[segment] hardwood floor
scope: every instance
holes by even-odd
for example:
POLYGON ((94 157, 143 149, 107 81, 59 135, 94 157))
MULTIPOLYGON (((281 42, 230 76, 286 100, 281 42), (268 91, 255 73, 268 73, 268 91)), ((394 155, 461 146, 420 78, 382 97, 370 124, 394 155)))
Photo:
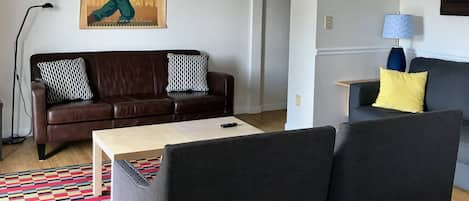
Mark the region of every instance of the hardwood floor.
MULTIPOLYGON (((68 145, 47 145, 47 153, 56 150, 57 153, 54 154, 45 161, 38 161, 37 158, 36 147, 33 141, 33 139, 29 138, 23 144, 17 145, 4 146, 3 155, 5 161, 0 161, 0 173, 5 173, 23 171, 28 170, 50 168, 80 164, 91 163, 92 161, 92 150, 91 141, 87 141, 72 143, 68 145)), ((239 118, 265 131, 278 131, 283 130, 285 122, 286 111, 275 111, 273 112, 266 112, 261 114, 249 115, 238 115, 239 118)))
POLYGON ((271 112, 266 112, 259 114, 249 114, 237 115, 238 118, 264 131, 269 132, 281 131, 284 130, 284 126, 286 122, 286 111, 273 111, 271 112))
POLYGON ((461 190, 462 189, 454 188, 453 191, 453 196, 452 201, 469 201, 469 192, 461 190))
MULTIPOLYGON (((92 153, 91 142, 87 141, 70 144, 70 146, 64 145, 48 145, 47 149, 48 153, 52 150, 60 150, 45 161, 37 161, 36 147, 32 139, 30 137, 26 142, 20 145, 4 146, 4 161, 0 161, 0 173, 5 173, 29 170, 49 168, 81 164, 92 163, 92 153)), ((274 131, 279 131, 283 130, 286 119, 286 111, 274 111, 272 112, 266 112, 259 114, 255 114, 237 115, 237 117, 257 127, 262 130, 269 132, 274 131)), ((469 201, 469 192, 454 188, 453 201, 469 201)))

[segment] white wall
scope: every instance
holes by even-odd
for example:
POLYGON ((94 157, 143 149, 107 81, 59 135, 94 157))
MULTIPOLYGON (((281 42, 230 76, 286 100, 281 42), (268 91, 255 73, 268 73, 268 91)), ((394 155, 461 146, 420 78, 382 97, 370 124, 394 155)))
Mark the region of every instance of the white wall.
POLYGON ((378 78, 379 67, 385 66, 389 51, 393 44, 391 40, 382 39, 382 31, 385 13, 386 14, 399 12, 399 0, 319 0, 317 37, 318 43, 318 52, 316 60, 315 101, 314 126, 332 125, 336 126, 343 122, 347 122, 347 89, 336 85, 336 82, 342 80, 354 80, 378 78), (334 25, 332 30, 326 30, 324 27, 324 20, 325 16, 333 16, 334 20, 334 25))
POLYGON ((404 46, 415 50, 418 56, 432 57, 452 60, 465 61, 469 61, 469 40, 467 36, 469 32, 469 17, 461 16, 448 16, 440 15, 440 10, 441 0, 401 0, 400 8, 402 13, 414 15, 417 29, 417 34, 412 41, 403 41, 404 46))
MULTIPOLYGON (((4 49, 13 48, 13 42, 5 40, 5 37, 11 37, 11 33, 7 36, 5 31, 12 27, 7 26, 7 24, 1 23, 0 26, 2 26, 2 30, 0 33, 0 48, 2 48, 0 56, 0 62, 2 63, 0 66, 0 82, 1 80, 0 89, 0 99, 3 103, 3 107, 7 107, 6 103, 10 103, 9 89, 11 85, 10 82, 9 84, 12 71, 11 62, 7 65, 2 61, 8 61, 13 56, 11 51, 6 52, 2 50, 4 49)), ((10 110, 3 109, 3 114, 2 118, 3 122, 0 123, 4 125, 9 124, 9 118, 7 118, 7 115, 10 110)), ((0 20, 5 19, 8 15, 8 13, 4 12, 0 12, 0 20)), ((2 7, 0 9, 2 10, 8 11, 8 6, 2 7)))
MULTIPOLYGON (((79 0, 50 0, 55 4, 56 8, 49 10, 38 9, 33 12, 24 32, 24 52, 22 68, 23 81, 27 98, 27 105, 29 105, 29 58, 32 54, 50 52, 93 51, 118 50, 148 50, 171 49, 195 49, 207 52, 211 57, 210 70, 225 72, 234 75, 236 80, 235 111, 239 113, 250 112, 250 109, 258 106, 250 106, 249 97, 261 96, 257 94, 249 94, 253 91, 262 91, 261 89, 253 90, 248 86, 261 80, 252 80, 250 75, 257 66, 252 66, 251 59, 260 59, 250 57, 252 22, 251 16, 255 16, 251 11, 263 10, 252 7, 260 4, 255 3, 263 0, 197 0, 168 0, 168 29, 136 30, 79 30, 79 0)), ((3 136, 8 136, 11 92, 11 78, 13 62, 13 40, 27 6, 44 3, 43 1, 35 0, 4 0, 0 9, 0 25, 2 29, 0 40, 0 96, 5 104, 3 136)), ((18 125, 22 132, 29 131, 30 120, 21 112, 21 121, 18 125)))
POLYGON ((263 83, 263 111, 286 109, 287 105, 288 81, 289 42, 290 14, 290 0, 267 0, 265 3, 264 46, 263 51, 264 58, 263 67, 264 76, 263 83))
POLYGON ((318 43, 318 48, 338 48, 342 49, 348 47, 354 48, 359 47, 389 47, 390 41, 382 39, 382 31, 385 14, 396 13, 399 11, 399 0, 319 0, 318 18, 318 35, 317 39, 318 43), (328 30, 324 29, 324 16, 334 16, 334 25, 332 30, 328 30))
POLYGON ((388 52, 392 45, 392 41, 386 40, 381 37, 384 15, 390 13, 396 13, 399 9, 399 0, 318 0, 316 9, 313 1, 299 1, 292 1, 292 12, 290 66, 289 94, 288 117, 287 128, 291 129, 327 125, 336 125, 347 120, 346 104, 347 98, 345 89, 334 84, 341 80, 351 80, 377 78, 380 66, 385 66, 388 52), (334 20, 333 30, 324 30, 324 16, 332 16, 334 20), (295 107, 295 97, 298 93, 303 97, 303 107, 295 107), (303 12, 308 12, 307 16, 298 16, 303 12))
POLYGON ((317 0, 291 0, 290 49, 288 88, 288 108, 286 129, 306 128, 311 127, 313 121, 314 91, 314 83, 315 73, 314 69, 315 63, 316 41, 317 7, 317 0), (301 106, 296 106, 296 96, 301 96, 301 106))
POLYGON ((348 97, 347 88, 335 85, 337 81, 348 80, 375 79, 379 77, 378 70, 380 66, 385 66, 388 54, 388 48, 384 49, 377 49, 373 51, 360 52, 358 51, 350 51, 343 54, 318 55, 316 62, 315 97, 314 95, 315 101, 314 126, 321 126, 330 125, 338 127, 339 124, 348 121, 348 103, 347 105, 348 97))

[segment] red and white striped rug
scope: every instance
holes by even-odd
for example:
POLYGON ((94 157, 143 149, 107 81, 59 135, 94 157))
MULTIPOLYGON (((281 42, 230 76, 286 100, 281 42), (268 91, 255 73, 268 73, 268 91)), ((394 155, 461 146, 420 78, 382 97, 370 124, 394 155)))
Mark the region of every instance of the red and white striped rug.
MULTIPOLYGON (((0 201, 18 201, 22 200, 29 201, 48 201, 52 200, 69 201, 81 200, 96 201, 109 200, 110 188, 110 163, 103 164, 103 179, 105 187, 105 195, 100 197, 94 197, 92 194, 92 164, 78 165, 40 170, 29 171, 5 174, 0 175, 0 201)), ((146 159, 133 161, 130 162, 148 179, 152 181, 159 169, 159 158, 146 159)))

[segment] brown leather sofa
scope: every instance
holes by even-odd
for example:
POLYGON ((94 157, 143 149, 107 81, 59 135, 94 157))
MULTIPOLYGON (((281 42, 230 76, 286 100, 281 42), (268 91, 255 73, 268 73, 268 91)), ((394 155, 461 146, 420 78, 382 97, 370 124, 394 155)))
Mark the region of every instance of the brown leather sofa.
POLYGON ((234 78, 228 74, 208 72, 208 84, 210 89, 208 93, 193 92, 167 93, 165 89, 167 85, 168 69, 167 53, 199 55, 200 51, 188 50, 172 50, 169 51, 102 52, 61 53, 45 54, 38 54, 31 57, 32 98, 33 116, 33 132, 35 141, 37 145, 39 160, 46 159, 45 148, 46 143, 59 143, 91 139, 92 130, 106 129, 135 126, 227 116, 233 115, 234 78), (36 65, 41 62, 79 58, 84 58, 87 66, 87 72, 91 87, 95 95, 94 100, 69 102, 53 105, 47 104, 46 99, 47 87, 41 80, 40 70, 36 65))

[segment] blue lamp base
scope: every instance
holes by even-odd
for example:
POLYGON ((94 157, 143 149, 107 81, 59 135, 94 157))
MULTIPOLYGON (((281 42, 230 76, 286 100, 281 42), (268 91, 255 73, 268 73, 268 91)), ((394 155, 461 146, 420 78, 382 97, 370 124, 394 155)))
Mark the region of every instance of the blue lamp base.
POLYGON ((406 59, 405 54, 403 48, 392 48, 388 60, 387 68, 391 70, 397 70, 395 71, 405 72, 406 68, 406 59))

